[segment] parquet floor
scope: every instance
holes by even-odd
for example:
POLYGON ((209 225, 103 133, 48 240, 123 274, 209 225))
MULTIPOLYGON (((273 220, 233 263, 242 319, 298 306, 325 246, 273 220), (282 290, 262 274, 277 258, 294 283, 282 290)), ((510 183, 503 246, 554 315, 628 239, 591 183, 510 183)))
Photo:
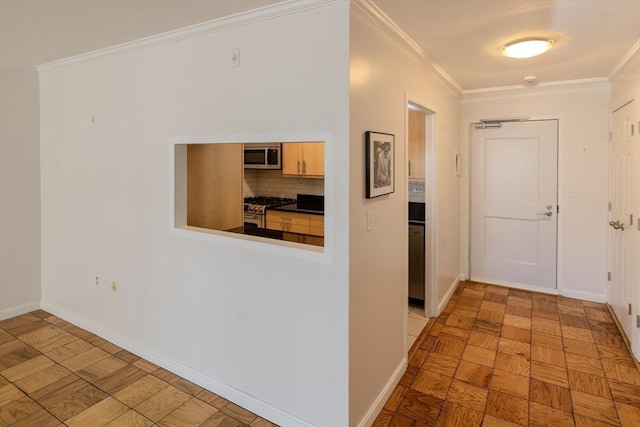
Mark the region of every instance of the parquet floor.
POLYGON ((215 394, 208 391, 114 345, 95 335, 40 310, 0 322, 0 426, 31 427, 69 426, 73 427, 132 426, 190 427, 195 426, 220 427, 269 427, 273 424, 215 394))
POLYGON ((459 287, 442 314, 429 323, 410 351, 408 369, 375 422, 373 427, 435 426, 611 426, 640 427, 640 374, 622 339, 605 305, 596 303, 464 281, 459 287))

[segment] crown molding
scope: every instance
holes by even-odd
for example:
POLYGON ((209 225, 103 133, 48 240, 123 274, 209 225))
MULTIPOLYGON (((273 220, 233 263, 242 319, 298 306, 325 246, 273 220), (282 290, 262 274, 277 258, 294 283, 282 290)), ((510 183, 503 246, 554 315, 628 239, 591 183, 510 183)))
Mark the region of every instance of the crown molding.
POLYGON ((608 77, 601 77, 599 78, 593 78, 569 80, 549 82, 541 83, 533 86, 517 85, 485 88, 465 90, 462 91, 462 95, 469 95, 487 93, 503 92, 521 90, 521 91, 528 90, 532 90, 538 88, 568 86, 582 85, 605 84, 610 84, 608 77))
POLYGON ((640 50, 640 40, 639 38, 632 47, 622 59, 614 68, 609 75, 609 79, 612 80, 632 59, 640 50))
POLYGON ((287 0, 282 2, 231 15, 224 17, 155 35, 124 43, 78 55, 42 64, 36 67, 37 71, 87 60, 93 58, 138 48, 158 45, 224 31, 250 24, 273 19, 279 17, 311 10, 342 1, 343 0, 287 0))
POLYGON ((380 27, 385 30, 398 41, 424 61, 430 66, 448 83, 456 90, 460 93, 464 93, 462 87, 442 68, 411 38, 382 10, 370 0, 352 0, 352 3, 356 5, 375 23, 380 27))

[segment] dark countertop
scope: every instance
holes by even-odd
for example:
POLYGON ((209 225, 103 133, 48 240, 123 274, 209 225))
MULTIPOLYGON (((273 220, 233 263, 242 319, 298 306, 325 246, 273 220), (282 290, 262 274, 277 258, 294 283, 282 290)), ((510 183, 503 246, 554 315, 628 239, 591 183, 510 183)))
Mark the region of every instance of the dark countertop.
POLYGON ((324 211, 316 209, 309 209, 309 206, 305 203, 295 203, 276 207, 268 208, 268 210, 294 212, 309 214, 320 215, 324 215, 324 211))
POLYGON ((308 214, 320 215, 324 215, 324 196, 302 195, 298 195, 296 203, 270 208, 268 209, 279 211, 296 212, 308 214))

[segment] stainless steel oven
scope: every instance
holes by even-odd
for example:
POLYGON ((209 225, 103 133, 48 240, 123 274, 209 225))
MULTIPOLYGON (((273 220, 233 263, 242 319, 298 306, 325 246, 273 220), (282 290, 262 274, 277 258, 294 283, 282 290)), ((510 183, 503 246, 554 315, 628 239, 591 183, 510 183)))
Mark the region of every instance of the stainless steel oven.
POLYGON ((244 200, 244 226, 255 226, 261 228, 266 228, 266 212, 267 208, 285 205, 295 203, 297 199, 274 197, 257 196, 253 197, 246 197, 244 200))

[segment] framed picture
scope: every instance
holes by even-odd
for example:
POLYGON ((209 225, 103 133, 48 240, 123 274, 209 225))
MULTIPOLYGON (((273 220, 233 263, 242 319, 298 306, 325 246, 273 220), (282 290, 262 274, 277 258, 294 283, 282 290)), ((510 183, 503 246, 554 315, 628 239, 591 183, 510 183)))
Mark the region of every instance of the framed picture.
POLYGON ((394 153, 394 144, 395 136, 391 134, 368 131, 366 133, 366 198, 372 198, 393 193, 395 188, 394 153))

